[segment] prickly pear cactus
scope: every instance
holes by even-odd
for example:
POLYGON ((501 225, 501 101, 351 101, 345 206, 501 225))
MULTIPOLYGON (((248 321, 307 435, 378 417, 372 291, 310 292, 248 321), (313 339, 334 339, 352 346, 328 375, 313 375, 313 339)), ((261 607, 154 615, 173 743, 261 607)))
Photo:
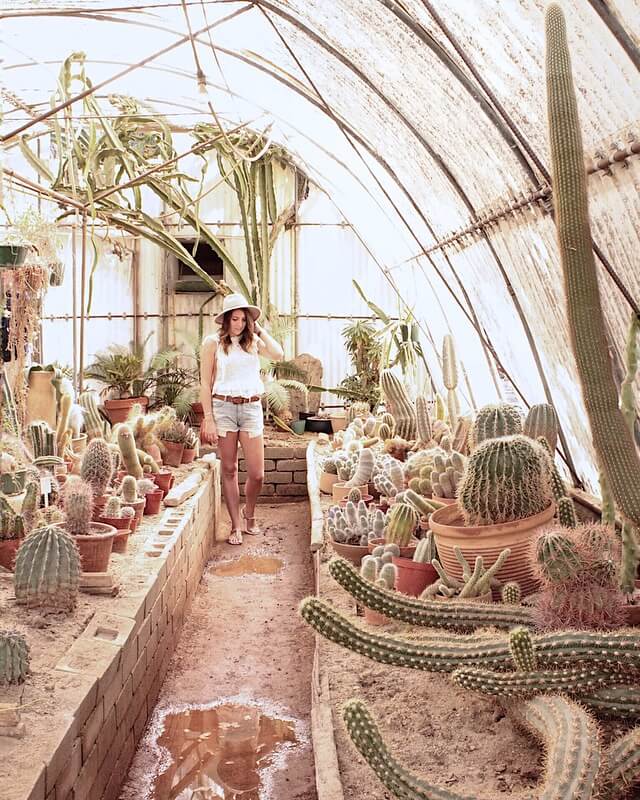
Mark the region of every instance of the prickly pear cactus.
POLYGON ((20 684, 24 682, 29 673, 29 663, 30 659, 29 648, 25 638, 21 633, 14 631, 0 630, 0 685, 15 684, 20 684))
POLYGON ((17 552, 15 565, 14 580, 16 601, 29 607, 43 607, 68 611, 75 607, 81 570, 80 557, 74 540, 68 533, 58 526, 52 525, 34 531, 23 541, 17 552))

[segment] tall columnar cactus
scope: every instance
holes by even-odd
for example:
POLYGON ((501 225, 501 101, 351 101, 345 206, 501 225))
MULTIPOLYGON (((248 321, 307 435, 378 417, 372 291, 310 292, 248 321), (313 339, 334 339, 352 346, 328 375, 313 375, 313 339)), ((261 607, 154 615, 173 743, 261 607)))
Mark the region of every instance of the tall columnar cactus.
POLYGON ((431 442, 433 435, 432 423, 429 406, 429 401, 425 396, 417 395, 415 404, 416 410, 416 424, 417 436, 419 443, 423 446, 431 442))
POLYGON ((404 500, 418 512, 421 516, 428 517, 442 505, 436 501, 432 502, 421 495, 409 488, 404 494, 404 500))
POLYGON ((139 498, 137 490, 137 483, 135 477, 128 475, 123 478, 121 486, 121 490, 122 497, 125 503, 135 503, 139 498))
POLYGON ((118 427, 117 436, 117 441, 120 453, 120 457, 127 473, 137 479, 143 477, 143 470, 139 458, 133 433, 127 424, 122 424, 118 427))
POLYGON ((418 512, 412 507, 403 503, 397 503, 391 507, 388 514, 387 523, 386 541, 402 547, 408 546, 410 542, 419 520, 418 512))
POLYGON ((413 561, 417 563, 430 564, 437 556, 437 549, 433 532, 429 530, 426 533, 423 539, 419 540, 413 556, 413 561))
POLYGON ((548 455, 538 444, 521 435, 488 440, 479 445, 470 455, 458 491, 458 499, 466 526, 497 524, 533 516, 548 508, 552 501, 550 482, 550 467, 548 455))
POLYGON ((381 372, 380 383, 382 392, 394 418, 396 425, 394 434, 406 440, 412 440, 416 438, 416 413, 414 405, 410 399, 403 384, 391 370, 387 369, 381 372))
POLYGON ((516 406, 506 403, 484 405, 479 411, 474 420, 469 436, 471 451, 485 440, 511 436, 522 433, 522 418, 520 412, 516 406))
POLYGON ((66 448, 70 442, 71 437, 70 416, 72 404, 72 396, 68 393, 62 393, 60 399, 58 411, 58 416, 56 432, 56 451, 60 456, 64 456, 66 448))
POLYGON ((394 435, 396 423, 394 418, 392 414, 387 411, 382 414, 380 418, 380 424, 388 426, 391 432, 391 436, 394 435))
POLYGON ((0 630, 0 685, 15 684, 20 684, 25 681, 29 673, 29 665, 30 657, 29 648, 24 635, 16 631, 0 630))
POLYGON ((640 727, 636 727, 615 739, 610 745, 605 754, 605 759, 606 772, 600 797, 604 800, 615 800, 628 794, 629 790, 640 783, 640 727))
POLYGON ((378 436, 383 442, 388 440, 392 438, 392 432, 389 426, 385 423, 381 423, 378 429, 378 436))
POLYGON ((625 519, 640 529, 640 460, 633 437, 618 403, 618 395, 613 373, 605 320, 601 304, 598 276, 592 247, 584 156, 564 15, 559 5, 553 2, 546 11, 546 66, 548 117, 553 181, 555 216, 563 275, 571 341, 598 462, 603 470, 619 511, 625 519))
POLYGON ((371 479, 374 467, 375 456, 372 450, 368 448, 363 448, 359 453, 357 466, 351 478, 346 482, 346 486, 353 487, 366 486, 371 479))
POLYGON ((85 391, 80 394, 78 401, 84 412, 84 419, 85 429, 89 439, 105 437, 109 436, 110 428, 109 423, 104 420, 98 409, 98 394, 94 391, 85 391))
POLYGON ((459 403, 456 392, 458 381, 458 372, 456 356, 453 338, 451 335, 445 335, 443 340, 442 357, 442 371, 444 384, 448 391, 447 400, 449 424, 453 431, 457 423, 459 415, 459 403))
POLYGON ((71 536, 59 526, 51 525, 33 531, 23 542, 17 552, 14 579, 16 601, 31 607, 45 607, 70 611, 76 604, 81 569, 80 558, 76 545, 71 536))
POLYGON ((101 438, 95 438, 89 442, 82 458, 80 475, 82 479, 90 483, 96 497, 103 496, 110 481, 113 470, 113 466, 111 452, 109 446, 105 440, 101 438))
POLYGON ((34 458, 35 459, 47 456, 56 456, 56 446, 55 433, 46 422, 42 421, 31 422, 28 428, 28 432, 31 440, 34 458))
POLYGON ((535 440, 540 437, 544 437, 550 449, 551 453, 555 452, 558 436, 558 420, 556 412, 553 406, 546 403, 531 406, 525 419, 523 429, 524 434, 535 440))
POLYGON ((550 462, 550 477, 553 496, 555 501, 559 502, 561 498, 568 496, 566 487, 562 479, 555 463, 554 454, 549 445, 545 436, 539 436, 536 440, 539 445, 544 448, 549 456, 550 462))
POLYGON ((563 527, 568 528, 575 528, 578 524, 578 519, 575 508, 575 504, 571 498, 564 496, 557 499, 557 515, 559 524, 563 527))
POLYGON ((80 535, 84 536, 89 535, 93 509, 93 491, 89 483, 80 479, 68 480, 63 489, 63 502, 66 520, 66 528, 69 533, 74 536, 80 535))

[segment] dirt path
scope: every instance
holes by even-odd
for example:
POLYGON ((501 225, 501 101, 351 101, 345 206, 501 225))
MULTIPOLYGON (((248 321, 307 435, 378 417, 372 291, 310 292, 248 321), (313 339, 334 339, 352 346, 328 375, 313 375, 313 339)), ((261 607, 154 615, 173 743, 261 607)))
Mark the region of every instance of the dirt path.
POLYGON ((309 522, 307 504, 260 505, 259 519, 266 536, 246 537, 242 548, 219 543, 187 620, 153 716, 137 752, 121 795, 121 800, 170 800, 276 800, 316 800, 313 756, 310 741, 310 680, 313 652, 313 635, 296 614, 300 599, 313 591, 313 570, 308 545, 309 522))

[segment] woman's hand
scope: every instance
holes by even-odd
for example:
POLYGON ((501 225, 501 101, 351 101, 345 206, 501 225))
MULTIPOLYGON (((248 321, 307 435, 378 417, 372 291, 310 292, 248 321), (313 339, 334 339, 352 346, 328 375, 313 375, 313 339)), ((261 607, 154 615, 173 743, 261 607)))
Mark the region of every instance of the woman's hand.
POLYGON ((200 439, 203 444, 217 445, 218 441, 218 434, 216 425, 212 416, 205 416, 200 426, 200 439))

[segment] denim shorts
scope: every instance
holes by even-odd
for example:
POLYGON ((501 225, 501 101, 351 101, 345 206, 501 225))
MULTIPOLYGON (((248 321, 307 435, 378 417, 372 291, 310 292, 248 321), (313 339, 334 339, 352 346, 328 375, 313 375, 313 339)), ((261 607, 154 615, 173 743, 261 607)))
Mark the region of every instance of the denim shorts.
POLYGON ((264 424, 262 404, 260 400, 249 403, 238 404, 213 398, 212 403, 212 411, 219 436, 224 436, 230 432, 247 432, 250 438, 254 438, 263 434, 264 424))

